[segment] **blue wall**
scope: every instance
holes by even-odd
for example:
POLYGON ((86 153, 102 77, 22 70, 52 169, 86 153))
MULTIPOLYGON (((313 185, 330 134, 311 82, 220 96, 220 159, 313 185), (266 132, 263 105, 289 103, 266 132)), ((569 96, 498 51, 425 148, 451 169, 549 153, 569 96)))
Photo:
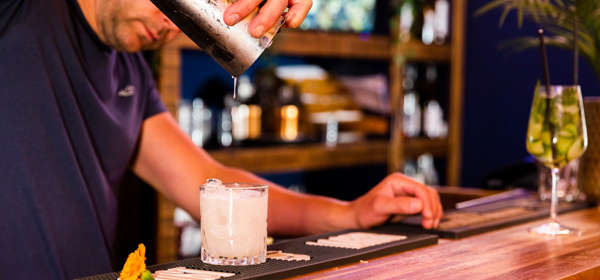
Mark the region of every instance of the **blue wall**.
MULTIPOLYGON (((538 26, 527 21, 519 30, 514 12, 508 17, 503 27, 498 26, 500 11, 494 11, 478 17, 473 16, 476 10, 489 1, 485 0, 470 0, 468 4, 466 54, 464 126, 462 183, 466 186, 479 186, 485 175, 494 170, 522 160, 528 155, 525 146, 525 138, 531 101, 536 80, 541 78, 541 63, 539 50, 535 49, 517 53, 498 48, 499 44, 519 36, 535 35, 538 26)), ((571 52, 554 48, 548 50, 551 80, 553 84, 572 84, 572 57, 571 52)), ((580 63, 580 82, 584 96, 600 95, 600 83, 589 65, 581 58, 580 63)))

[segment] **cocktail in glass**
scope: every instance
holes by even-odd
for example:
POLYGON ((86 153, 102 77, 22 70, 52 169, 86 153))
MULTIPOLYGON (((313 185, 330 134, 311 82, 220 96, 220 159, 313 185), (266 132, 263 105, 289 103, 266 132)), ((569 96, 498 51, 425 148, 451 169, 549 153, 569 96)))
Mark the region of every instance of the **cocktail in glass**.
POLYGON ((202 262, 218 265, 247 265, 263 263, 266 259, 267 217, 268 193, 268 186, 262 185, 235 183, 229 183, 223 184, 217 180, 212 179, 200 188, 201 228, 202 243, 201 256, 202 262))
POLYGON ((548 95, 545 87, 538 85, 536 87, 529 120, 527 136, 527 151, 547 167, 551 169, 552 183, 551 209, 550 210, 551 222, 532 228, 530 232, 549 236, 579 234, 578 230, 561 225, 557 220, 557 187, 559 176, 559 169, 572 160, 582 156, 587 146, 587 134, 582 102, 580 86, 550 86, 550 93, 548 95))

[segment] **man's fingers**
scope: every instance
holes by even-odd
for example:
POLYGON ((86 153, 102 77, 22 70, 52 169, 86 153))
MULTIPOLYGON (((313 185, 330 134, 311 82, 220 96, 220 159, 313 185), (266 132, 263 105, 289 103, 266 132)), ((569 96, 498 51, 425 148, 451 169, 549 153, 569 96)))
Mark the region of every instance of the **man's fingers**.
POLYGON ((281 16, 282 12, 287 6, 287 1, 283 0, 268 0, 260 10, 258 15, 252 20, 249 26, 249 31, 252 36, 256 38, 261 36, 272 27, 274 26, 281 16))
POLYGON ((287 13, 286 24, 288 27, 295 28, 301 24, 308 13, 312 6, 312 0, 290 0, 290 8, 287 13))
POLYGON ((437 213, 435 216, 435 223, 434 227, 438 228, 440 220, 443 216, 443 209, 440 198, 438 193, 435 189, 431 189, 433 193, 432 195, 433 195, 436 202, 437 208, 437 213))
POLYGON ((393 197, 381 196, 374 202, 375 212, 386 215, 395 214, 415 214, 421 212, 423 207, 421 200, 415 198, 407 197, 393 197))
POLYGON ((436 223, 435 220, 431 219, 427 219, 423 218, 422 221, 422 226, 427 229, 435 228, 436 227, 436 223))
POLYGON ((224 13, 224 19, 225 23, 229 25, 233 25, 237 23, 251 13, 263 0, 239 0, 234 3, 227 8, 224 13))
POLYGON ((433 218, 433 202, 431 196, 428 191, 426 186, 415 181, 411 179, 406 176, 399 173, 396 173, 392 175, 391 174, 389 179, 391 180, 392 187, 396 196, 409 195, 413 195, 421 200, 423 204, 422 214, 424 218, 429 219, 433 218))

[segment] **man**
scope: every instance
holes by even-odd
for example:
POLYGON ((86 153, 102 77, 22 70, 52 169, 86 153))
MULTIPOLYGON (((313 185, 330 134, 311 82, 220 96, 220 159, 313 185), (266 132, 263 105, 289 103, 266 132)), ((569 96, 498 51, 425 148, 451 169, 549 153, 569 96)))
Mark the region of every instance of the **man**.
MULTIPOLYGON (((180 31, 148 0, 2 0, 0 4, 0 167, 2 182, 0 201, 4 214, 0 225, 1 279, 69 279, 113 270, 110 259, 115 239, 116 209, 116 192, 126 172, 131 170, 161 193, 198 218, 199 210, 198 187, 208 178, 219 178, 224 181, 265 183, 270 185, 268 227, 271 234, 307 234, 349 228, 366 228, 383 223, 392 214, 423 213, 423 227, 429 228, 437 226, 442 213, 438 195, 434 190, 398 174, 390 175, 365 195, 351 202, 291 192, 244 171, 226 167, 216 162, 204 151, 195 146, 178 127, 161 102, 147 66, 137 50, 158 48, 180 31)), ((297 27, 310 9, 311 0, 267 0, 250 26, 249 33, 257 37, 273 26, 278 15, 289 5, 288 26, 297 27)), ((261 0, 239 0, 224 13, 227 24, 234 24, 260 4, 261 0)))

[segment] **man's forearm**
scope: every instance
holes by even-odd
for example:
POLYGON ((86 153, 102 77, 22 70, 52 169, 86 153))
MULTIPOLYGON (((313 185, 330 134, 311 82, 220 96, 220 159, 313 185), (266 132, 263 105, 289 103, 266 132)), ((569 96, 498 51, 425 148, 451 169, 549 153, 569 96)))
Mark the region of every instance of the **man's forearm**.
POLYGON ((356 227, 357 221, 349 203, 329 198, 293 192, 248 172, 238 169, 226 167, 212 159, 205 151, 195 146, 193 142, 179 129, 175 121, 166 112, 148 119, 144 122, 140 144, 140 151, 133 167, 134 172, 153 186, 170 200, 190 213, 196 219, 200 219, 200 209, 199 188, 208 178, 216 178, 226 182, 260 183, 269 185, 269 205, 268 224, 270 233, 281 235, 300 235, 328 231, 345 228, 356 227))

